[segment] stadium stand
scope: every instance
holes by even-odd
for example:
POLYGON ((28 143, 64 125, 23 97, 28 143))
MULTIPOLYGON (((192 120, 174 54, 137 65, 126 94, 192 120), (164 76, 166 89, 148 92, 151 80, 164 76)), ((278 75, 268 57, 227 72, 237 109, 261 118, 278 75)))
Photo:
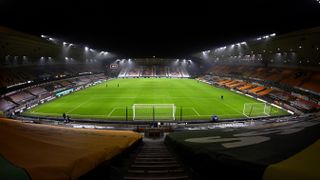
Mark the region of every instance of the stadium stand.
MULTIPOLYGON (((196 179, 265 179, 320 179, 318 151, 319 147, 320 110, 320 96, 319 47, 320 27, 277 36, 269 36, 262 41, 257 39, 207 51, 199 52, 194 56, 198 60, 193 70, 188 60, 152 58, 138 59, 99 61, 105 59, 91 51, 84 57, 84 47, 74 45, 67 54, 61 55, 62 43, 58 40, 54 44, 47 38, 41 38, 0 27, 0 65, 0 107, 1 115, 19 119, 33 118, 33 124, 0 117, 0 179, 77 179, 89 172, 103 162, 108 161, 142 139, 142 135, 129 131, 117 131, 89 129, 77 129, 61 127, 61 118, 53 117, 35 117, 19 116, 20 112, 56 98, 63 94, 78 91, 114 77, 123 78, 135 77, 148 78, 152 77, 183 78, 197 77, 199 81, 225 89, 230 89, 240 94, 252 97, 295 114, 295 116, 287 116, 255 118, 227 119, 225 123, 211 120, 197 121, 182 121, 165 122, 176 128, 174 133, 167 135, 165 141, 169 150, 160 142, 145 143, 141 150, 130 162, 130 166, 123 179, 189 179, 185 168, 172 151, 184 159, 184 163, 191 167, 196 179), (46 121, 55 122, 50 125, 37 125, 46 121), (108 68, 111 63, 116 69, 108 68)), ((155 122, 104 121, 114 124, 116 128, 131 129, 131 124, 140 123, 153 127, 155 122)), ((76 121, 95 124, 102 121, 89 119, 73 119, 76 121)), ((191 116, 202 116, 193 108, 191 116)), ((115 106, 108 115, 119 110, 115 106)), ((151 132, 161 133, 159 131, 143 131, 147 135, 151 132)), ((65 121, 63 127, 72 124, 65 121)), ((172 108, 174 114, 176 109, 172 108)))
POLYGON ((268 88, 264 90, 257 93, 255 93, 259 96, 263 96, 267 95, 272 92, 272 89, 270 88, 268 88))
POLYGON ((48 93, 48 91, 41 87, 35 87, 27 90, 32 94, 33 95, 34 95, 38 96, 43 94, 48 93))
POLYGON ((18 104, 21 104, 25 102, 34 98, 36 97, 32 95, 29 93, 25 92, 21 91, 23 92, 19 92, 13 95, 10 95, 9 98, 14 102, 18 104))
MULTIPOLYGON (((164 65, 156 65, 152 66, 146 66, 130 67, 124 66, 120 71, 118 77, 169 77, 186 78, 190 77, 190 75, 186 68, 180 67, 172 67, 164 65)), ((171 60, 174 61, 176 60, 171 60)))
POLYGON ((311 73, 313 74, 309 76, 311 77, 307 77, 306 80, 302 80, 303 82, 304 83, 300 83, 302 88, 308 89, 312 90, 316 92, 320 92, 320 84, 319 86, 320 78, 320 73, 318 72, 316 73, 311 73))
POLYGON ((17 105, 12 102, 8 101, 7 101, 4 99, 0 99, 0 111, 4 112, 9 110, 16 106, 17 105))
POLYGON ((1 133, 0 137, 1 167, 9 171, 0 171, 0 179, 8 178, 13 179, 19 178, 24 179, 39 179, 76 179, 88 172, 101 163, 109 160, 131 146, 143 137, 139 134, 129 131, 94 130, 86 129, 78 129, 59 127, 44 125, 29 124, 18 121, 0 118, 0 129, 1 133))
POLYGON ((319 148, 319 142, 320 136, 318 132, 320 127, 319 122, 319 115, 305 115, 295 118, 289 117, 269 119, 267 123, 258 123, 251 126, 249 121, 247 126, 231 126, 227 129, 222 128, 222 126, 218 127, 209 126, 206 128, 202 127, 194 128, 193 131, 187 131, 172 133, 166 137, 166 144, 172 147, 173 150, 183 157, 185 163, 192 167, 197 173, 198 179, 213 179, 217 178, 228 179, 262 179, 266 180, 273 179, 320 179, 320 174, 318 170, 319 164, 316 148, 319 148), (303 141, 296 141, 298 139, 303 141))

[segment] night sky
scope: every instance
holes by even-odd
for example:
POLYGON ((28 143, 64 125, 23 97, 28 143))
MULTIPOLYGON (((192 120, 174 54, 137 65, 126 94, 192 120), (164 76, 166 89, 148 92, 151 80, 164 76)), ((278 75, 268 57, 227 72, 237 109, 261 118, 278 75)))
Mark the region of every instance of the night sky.
POLYGON ((274 32, 278 34, 306 28, 320 26, 320 4, 315 0, 257 0, 253 1, 239 0, 230 1, 226 0, 198 1, 194 3, 183 1, 152 1, 145 2, 141 1, 130 2, 126 1, 97 1, 93 0, 80 2, 61 1, 21 2, 13 0, 0 0, 0 25, 8 27, 35 35, 43 34, 62 39, 67 42, 85 45, 95 49, 110 51, 123 58, 137 58, 153 56, 167 58, 183 58, 199 51, 241 41, 274 32))

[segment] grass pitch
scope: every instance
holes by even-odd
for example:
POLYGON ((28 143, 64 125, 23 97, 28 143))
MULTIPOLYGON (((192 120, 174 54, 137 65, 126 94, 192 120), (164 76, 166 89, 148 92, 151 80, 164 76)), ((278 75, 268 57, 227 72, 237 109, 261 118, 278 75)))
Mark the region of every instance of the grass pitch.
MULTIPOLYGON (((209 85, 192 79, 147 78, 135 78, 131 79, 115 79, 56 99, 50 102, 45 103, 29 110, 24 113, 35 116, 43 116, 62 117, 63 112, 67 114, 72 118, 110 119, 111 120, 125 120, 127 107, 128 120, 132 120, 133 116, 132 104, 173 104, 176 106, 175 119, 180 121, 180 112, 182 107, 182 120, 209 120, 212 115, 216 115, 221 119, 246 117, 243 113, 243 108, 245 103, 261 103, 253 99, 233 92, 228 90, 215 87, 209 85), (221 95, 225 96, 222 101, 221 95)), ((276 108, 272 108, 270 114, 273 115, 279 115, 286 114, 286 112, 276 108)), ((155 120, 161 120, 160 116, 158 117, 157 112, 162 111, 156 108, 151 112, 155 114, 155 120)), ((259 111, 254 114, 256 116, 262 116, 263 112, 259 111)), ((145 120, 153 120, 152 115, 143 119, 145 120)), ((167 113, 170 121, 170 114, 173 109, 169 109, 167 113)))

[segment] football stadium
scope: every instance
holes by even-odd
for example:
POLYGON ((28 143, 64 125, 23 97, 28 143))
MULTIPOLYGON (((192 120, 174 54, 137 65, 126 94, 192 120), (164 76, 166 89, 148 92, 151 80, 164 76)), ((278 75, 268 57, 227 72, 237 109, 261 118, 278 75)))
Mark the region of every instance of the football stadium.
MULTIPOLYGON (((201 9, 206 12, 204 16, 182 15, 175 16, 180 6, 155 4, 157 8, 127 9, 120 4, 114 4, 128 13, 115 18, 112 11, 105 11, 106 4, 94 5, 67 4, 63 6, 56 4, 48 5, 8 2, 1 3, 0 48, 0 179, 59 179, 156 180, 201 179, 296 180, 320 180, 320 50, 320 2, 316 0, 291 2, 280 2, 271 0, 251 3, 241 2, 231 5, 226 2, 215 2, 199 5, 186 3, 186 9, 201 9), (227 23, 228 18, 216 19, 211 26, 207 22, 220 15, 217 10, 227 7, 224 11, 247 16, 261 12, 255 22, 243 22, 227 23), (166 8, 168 15, 152 16, 152 12, 162 12, 166 8), (107 19, 110 24, 100 25, 107 19), (131 12, 137 12, 136 16, 130 16, 131 12), (272 23, 266 20, 273 17, 272 23), (48 11, 59 13, 51 15, 48 11), (43 19, 39 19, 39 14, 43 15, 43 19), (84 26, 84 21, 91 25, 84 26)), ((128 3, 134 7, 140 5, 128 3)))

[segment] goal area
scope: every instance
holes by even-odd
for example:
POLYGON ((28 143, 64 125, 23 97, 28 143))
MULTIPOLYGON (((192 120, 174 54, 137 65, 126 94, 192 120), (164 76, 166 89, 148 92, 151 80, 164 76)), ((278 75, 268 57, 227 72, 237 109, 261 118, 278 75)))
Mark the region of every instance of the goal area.
POLYGON ((245 115, 247 117, 258 117, 271 116, 272 106, 266 103, 245 103, 243 109, 243 115, 245 115))
POLYGON ((176 108, 177 107, 173 104, 133 104, 132 109, 133 116, 133 120, 175 120, 176 108))

